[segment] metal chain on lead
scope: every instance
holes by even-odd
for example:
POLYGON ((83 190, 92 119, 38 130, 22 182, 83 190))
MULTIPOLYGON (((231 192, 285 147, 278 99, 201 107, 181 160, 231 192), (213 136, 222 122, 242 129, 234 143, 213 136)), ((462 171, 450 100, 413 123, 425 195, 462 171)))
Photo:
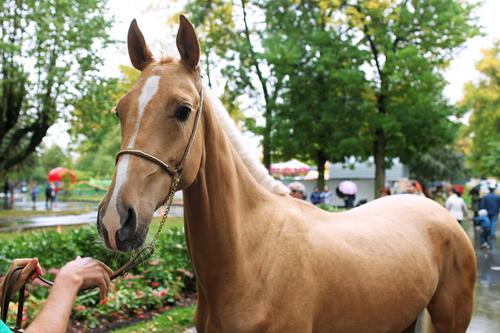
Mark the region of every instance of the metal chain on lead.
POLYGON ((165 210, 163 215, 158 229, 153 238, 151 242, 148 246, 153 247, 155 246, 158 240, 163 227, 166 222, 175 194, 176 191, 180 180, 180 176, 178 173, 174 176, 172 186, 171 184, 171 189, 163 205, 166 205, 165 210))
POLYGON ((123 266, 116 272, 115 272, 111 278, 112 280, 118 277, 124 277, 133 269, 146 261, 154 254, 155 250, 155 246, 160 236, 162 230, 167 220, 173 200, 179 184, 180 180, 180 174, 176 173, 173 178, 169 193, 168 194, 166 199, 162 205, 166 205, 165 210, 162 216, 159 227, 150 243, 138 251, 132 254, 131 258, 128 263, 123 266))

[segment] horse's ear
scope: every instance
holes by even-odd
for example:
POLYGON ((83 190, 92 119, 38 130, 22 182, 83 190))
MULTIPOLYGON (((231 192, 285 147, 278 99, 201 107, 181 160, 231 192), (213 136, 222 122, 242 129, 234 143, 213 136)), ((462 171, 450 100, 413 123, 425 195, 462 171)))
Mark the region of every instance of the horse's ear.
POLYGON ((200 57, 200 49, 197 37, 193 26, 189 20, 184 16, 180 14, 180 22, 179 29, 177 35, 176 41, 177 47, 181 57, 181 61, 191 69, 195 69, 198 65, 200 57))
POLYGON ((131 23, 129 28, 127 41, 128 47, 129 56, 132 63, 135 68, 141 71, 150 63, 153 61, 153 56, 150 50, 146 44, 145 40, 142 33, 139 28, 135 19, 131 23))

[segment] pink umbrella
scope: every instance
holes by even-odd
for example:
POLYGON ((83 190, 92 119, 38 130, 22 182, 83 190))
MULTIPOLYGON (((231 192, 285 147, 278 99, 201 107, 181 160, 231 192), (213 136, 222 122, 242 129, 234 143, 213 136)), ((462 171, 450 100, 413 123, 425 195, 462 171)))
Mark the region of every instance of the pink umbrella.
POLYGON ((347 195, 353 195, 357 193, 357 187, 355 183, 351 181, 347 180, 346 181, 342 181, 339 185, 339 191, 347 195))

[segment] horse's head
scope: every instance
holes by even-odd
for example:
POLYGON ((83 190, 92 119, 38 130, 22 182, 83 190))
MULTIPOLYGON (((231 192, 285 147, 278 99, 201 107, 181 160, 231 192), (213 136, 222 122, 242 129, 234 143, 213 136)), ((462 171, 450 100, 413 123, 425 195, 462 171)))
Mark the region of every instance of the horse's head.
MULTIPOLYGON (((121 124, 121 150, 134 149, 150 154, 167 164, 174 170, 180 163, 195 127, 196 115, 200 111, 202 88, 199 66, 200 49, 193 26, 185 17, 181 16, 177 39, 177 47, 181 56, 181 60, 169 60, 155 61, 135 21, 131 23, 128 34, 128 48, 131 61, 134 67, 141 71, 141 75, 129 92, 122 97, 116 107, 116 112, 121 124)), ((172 176, 159 163, 126 152, 118 157, 112 184, 109 191, 100 204, 97 225, 100 234, 109 248, 122 251, 128 251, 140 247, 144 242, 153 213, 164 202, 173 180, 172 176)), ((179 189, 189 186, 195 179, 201 162, 202 150, 200 128, 194 135, 191 148, 183 167, 179 189)))

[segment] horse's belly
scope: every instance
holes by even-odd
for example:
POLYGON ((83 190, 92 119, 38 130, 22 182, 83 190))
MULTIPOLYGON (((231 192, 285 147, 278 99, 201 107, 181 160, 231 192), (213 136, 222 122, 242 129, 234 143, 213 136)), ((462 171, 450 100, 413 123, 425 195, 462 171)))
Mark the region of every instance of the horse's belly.
POLYGON ((411 324, 428 304, 437 286, 439 278, 439 268, 432 251, 424 243, 407 240, 398 241, 398 237, 384 239, 371 239, 361 236, 352 238, 347 243, 340 240, 338 246, 330 246, 318 250, 320 259, 316 261, 316 272, 323 272, 317 279, 316 289, 319 306, 315 320, 318 326, 318 332, 401 332, 411 324))

